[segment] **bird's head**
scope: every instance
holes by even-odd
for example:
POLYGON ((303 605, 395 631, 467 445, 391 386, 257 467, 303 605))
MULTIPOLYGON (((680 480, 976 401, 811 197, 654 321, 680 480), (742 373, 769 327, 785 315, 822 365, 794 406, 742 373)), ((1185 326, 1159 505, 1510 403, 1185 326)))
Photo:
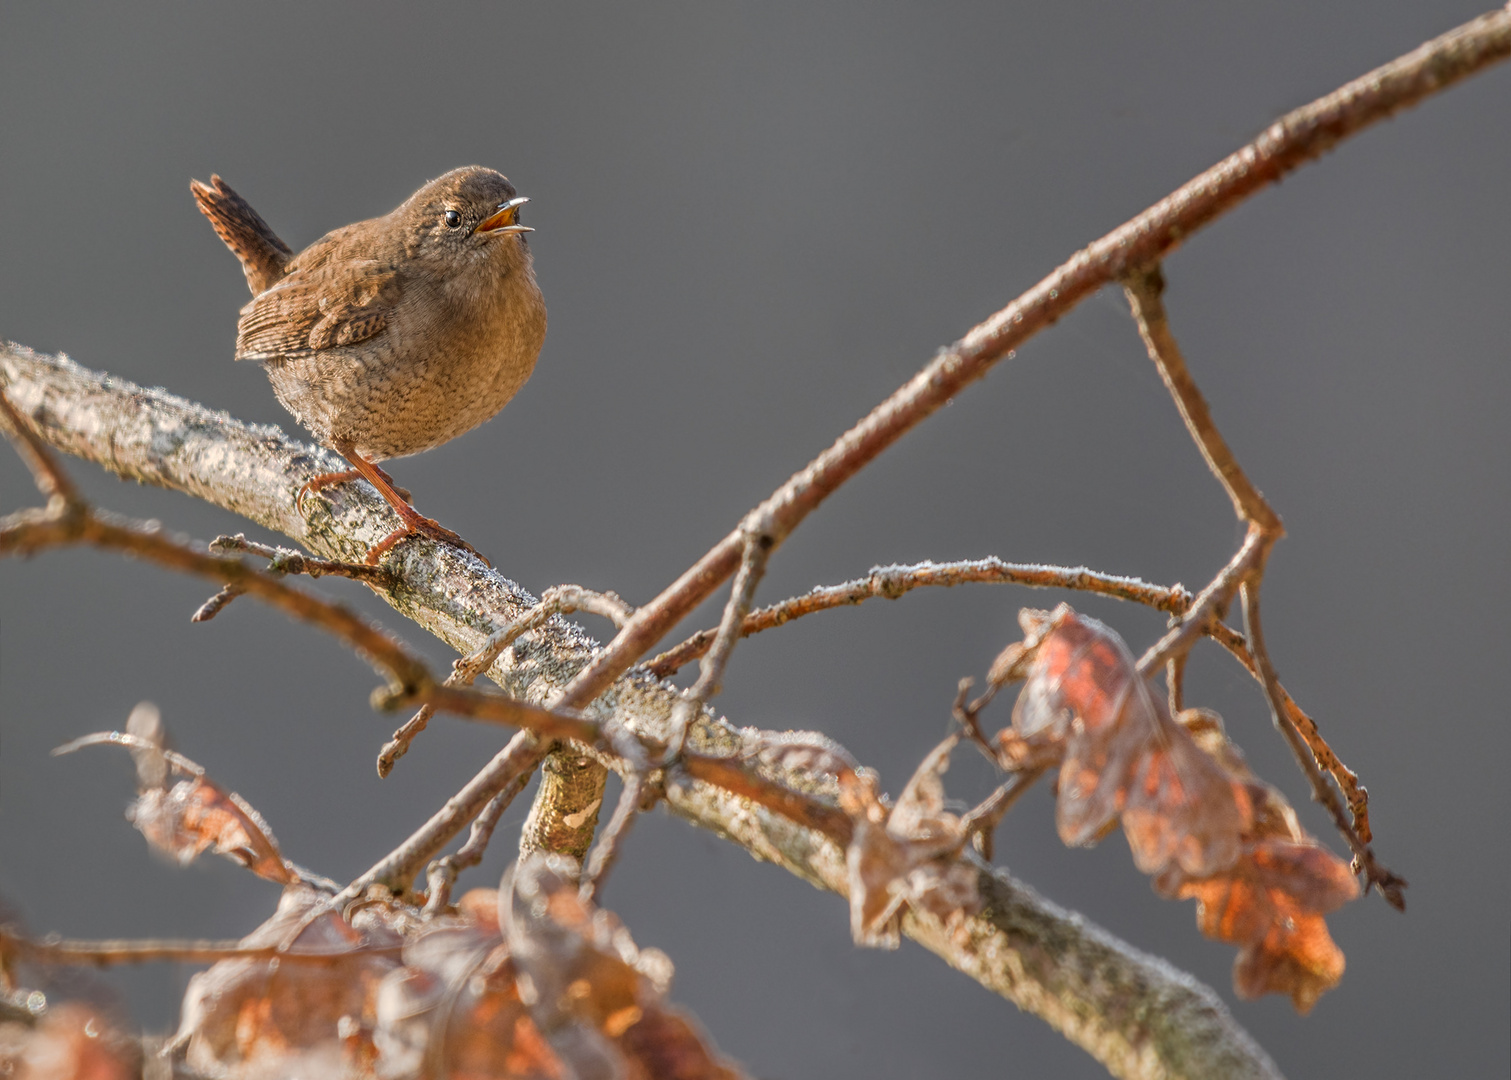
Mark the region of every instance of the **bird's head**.
POLYGON ((409 255, 429 262, 453 266, 457 270, 495 268, 502 273, 530 261, 525 235, 533 230, 519 222, 520 208, 529 200, 519 195, 507 178, 495 170, 474 166, 453 170, 423 186, 393 213, 402 223, 409 255))

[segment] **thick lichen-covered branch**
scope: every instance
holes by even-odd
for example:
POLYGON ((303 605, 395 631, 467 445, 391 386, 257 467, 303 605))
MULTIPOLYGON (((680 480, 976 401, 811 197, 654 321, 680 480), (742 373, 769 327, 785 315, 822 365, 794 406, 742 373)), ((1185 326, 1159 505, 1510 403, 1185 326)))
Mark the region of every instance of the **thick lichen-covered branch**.
MULTIPOLYGON (((1212 991, 1046 901, 999 872, 980 870, 987 908, 967 922, 965 937, 944 935, 922 917, 905 919, 905 931, 991 990, 1043 1018, 1121 1077, 1277 1076, 1274 1066, 1236 1023, 1212 991)), ((338 465, 330 455, 290 439, 274 428, 254 427, 168 394, 84 369, 68 360, 12 346, 0 348, 0 387, 47 443, 133 479, 195 495, 291 537, 321 557, 350 560, 389 530, 383 503, 358 485, 349 485, 308 523, 294 508, 294 494, 309 475, 338 465)), ((673 770, 664 792, 670 809, 827 890, 846 891, 844 853, 821 813, 801 825, 793 817, 832 806, 832 790, 808 774, 762 765, 763 784, 793 790, 792 806, 778 812, 730 791, 749 776, 750 745, 771 740, 704 714, 688 734, 689 770, 673 770)), ((390 587, 369 583, 394 608, 463 653, 473 653, 497 630, 535 606, 535 597, 470 555, 418 540, 398 550, 392 560, 397 581, 390 587)), ((558 618, 519 639, 497 659, 487 674, 512 696, 539 706, 553 699, 598 646, 576 625, 558 618)), ((638 668, 619 678, 588 710, 653 741, 669 738, 679 691, 638 668)))

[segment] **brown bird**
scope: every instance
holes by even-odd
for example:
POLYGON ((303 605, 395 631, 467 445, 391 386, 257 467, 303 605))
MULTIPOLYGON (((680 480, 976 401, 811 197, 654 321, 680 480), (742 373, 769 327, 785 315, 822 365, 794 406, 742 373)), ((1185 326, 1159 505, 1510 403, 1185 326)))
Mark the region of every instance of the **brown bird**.
POLYGON ((460 537, 415 511, 376 462, 430 450, 497 415, 529 378, 546 334, 546 308, 535 278, 519 210, 526 201, 501 173, 481 167, 458 168, 428 183, 388 215, 338 228, 295 255, 241 196, 214 175, 209 185, 190 181, 197 204, 241 263, 254 299, 240 311, 235 357, 261 362, 281 403, 323 445, 346 457, 354 469, 317 476, 302 487, 295 502, 324 487, 360 477, 369 481, 397 512, 404 525, 371 548, 366 562, 373 563, 406 536, 419 534, 472 549, 460 537))

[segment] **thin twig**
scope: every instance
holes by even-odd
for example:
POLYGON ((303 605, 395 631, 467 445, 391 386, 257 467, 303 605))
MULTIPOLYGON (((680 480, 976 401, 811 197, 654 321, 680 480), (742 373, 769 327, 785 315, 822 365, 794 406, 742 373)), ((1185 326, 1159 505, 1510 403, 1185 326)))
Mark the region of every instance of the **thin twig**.
POLYGON ((1199 595, 1176 624, 1138 660, 1138 671, 1146 678, 1174 657, 1186 654, 1197 639, 1205 633, 1208 624, 1217 622, 1241 584, 1254 572, 1268 547, 1265 535, 1258 527, 1251 527, 1239 551, 1199 595))
POLYGON ((1208 405, 1191 375, 1170 329, 1161 298, 1165 283, 1158 263, 1151 263, 1129 273, 1124 279, 1125 289, 1135 316, 1140 334, 1187 427, 1209 467, 1233 502, 1236 515, 1243 521, 1256 523, 1269 535, 1277 538, 1285 533, 1278 515, 1249 480, 1213 420, 1208 405))
POLYGON ((228 584, 224 586, 204 602, 191 616, 190 621, 194 623, 203 623, 211 620, 235 599, 245 593, 245 589, 241 586, 228 584))
POLYGON ((249 539, 242 532, 232 536, 222 534, 209 543, 211 551, 252 554, 268 559, 270 572, 310 576, 316 578, 329 575, 346 577, 373 584, 382 588, 391 588, 399 580, 390 568, 325 559, 288 548, 263 544, 249 539))
POLYGON ((992 834, 1016 801, 1044 775, 1049 766, 1037 765, 1015 773, 985 800, 965 815, 961 820, 962 830, 968 841, 975 840, 983 857, 990 860, 993 854, 992 834))
POLYGON ((700 676, 693 688, 693 695, 699 704, 704 704, 721 692, 724 673, 752 604, 755 591, 764 575, 775 542, 768 530, 750 533, 747 538, 740 567, 737 573, 713 643, 700 664, 700 676))
POLYGON ((289 615, 326 630, 357 651, 392 680, 399 692, 414 694, 433 682, 427 667, 395 639, 345 607, 291 587, 236 560, 212 557, 160 533, 155 523, 134 521, 91 509, 76 519, 31 516, 25 511, 0 520, 0 555, 27 554, 47 548, 82 544, 132 554, 163 566, 211 580, 231 580, 234 584, 289 615))
POLYGON ((360 954, 397 954, 403 949, 402 944, 363 946, 357 949, 335 950, 292 949, 282 944, 250 946, 234 941, 156 939, 140 940, 98 940, 92 941, 57 939, 33 940, 0 926, 0 952, 11 952, 33 963, 100 967, 164 961, 187 963, 213 963, 228 959, 271 960, 308 964, 329 964, 360 954))
MULTIPOLYGON (((1346 798, 1358 837, 1366 844, 1373 841, 1368 812, 1368 794, 1356 774, 1343 763, 1322 736, 1314 720, 1296 703, 1283 686, 1276 683, 1286 716, 1306 743, 1317 765, 1326 771, 1338 784, 1346 798)), ((1226 623, 1215 622, 1209 625, 1209 632, 1244 668, 1263 688, 1264 680, 1258 665, 1250 654, 1247 638, 1240 632, 1228 627, 1226 623)))
POLYGON ((455 668, 465 681, 457 685, 468 685, 497 660, 498 656, 524 634, 538 629, 555 616, 582 611, 597 614, 622 627, 635 611, 613 592, 599 592, 571 584, 563 584, 549 588, 542 593, 539 603, 524 614, 492 634, 474 653, 456 662, 455 668))
MULTIPOLYGON (((740 629, 743 637, 777 627, 804 616, 877 598, 896 599, 920 587, 951 587, 970 583, 1013 584, 1036 588, 1059 588, 1082 591, 1140 603, 1174 615, 1184 614, 1194 597, 1181 585, 1162 587, 1134 578, 1097 572, 1085 567, 1065 567, 1027 563, 1008 563, 994 556, 981 559, 872 567, 867 576, 831 586, 819 586, 804 594, 749 613, 740 629)), ((668 677, 687 663, 706 654, 718 631, 717 627, 702 630, 648 662, 646 668, 657 677, 668 677)))
MULTIPOLYGON (((454 662, 452 674, 445 680, 445 686, 469 686, 496 661, 503 651, 524 634, 538 629, 555 616, 582 611, 600 615, 621 627, 633 613, 633 609, 614 592, 597 592, 569 583, 546 589, 539 602, 524 614, 496 631, 473 653, 454 662)), ((381 750, 377 760, 378 776, 387 778, 397 760, 406 754, 413 740, 427 727, 435 712, 434 705, 426 704, 398 729, 381 750)))
POLYGON ((617 856, 619 847, 641 808, 644 783, 640 770, 632 770, 624 776, 623 786, 614 812, 594 846, 585 866, 580 892, 584 900, 591 900, 606 878, 617 856))
MULTIPOLYGON (((244 534, 239 533, 234 536, 220 535, 207 546, 213 552, 252 554, 268 559, 267 573, 305 575, 315 578, 328 575, 347 577, 368 583, 378 589, 388 589, 397 584, 398 578, 388 567, 323 559, 287 548, 271 546, 249 540, 244 534)), ((236 585, 227 585, 203 604, 190 619, 194 622, 208 622, 246 589, 236 585)))
MULTIPOLYGON (((1367 884, 1377 888, 1391 905, 1404 910, 1405 880, 1378 863, 1371 849, 1366 792, 1323 739, 1309 717, 1304 735, 1297 714, 1304 717, 1278 682, 1259 631, 1259 589, 1271 546, 1285 534, 1279 516, 1245 475, 1216 426, 1169 327, 1162 299, 1164 280, 1157 263, 1132 269, 1123 284, 1142 339, 1209 467, 1231 499, 1238 517, 1250 525, 1243 549, 1203 595, 1209 594, 1224 581, 1223 607, 1235 582, 1241 590, 1245 615, 1247 664, 1261 683, 1272 717, 1311 787, 1313 799, 1324 806, 1353 853, 1355 870, 1364 872, 1367 884), (1338 787, 1327 781, 1330 772, 1338 787)), ((1176 635, 1191 633, 1190 623, 1200 599, 1182 623, 1140 660, 1140 671, 1146 674, 1158 664, 1185 652, 1177 646, 1176 635)))
POLYGON ((673 714, 673 735, 668 748, 668 756, 673 759, 682 752, 689 725, 705 704, 721 691, 723 678, 732 650, 743 635, 743 626, 749 614, 755 591, 764 575, 774 544, 766 530, 753 530, 748 532, 740 565, 717 630, 701 661, 699 679, 683 695, 673 714))
POLYGON ((1375 887, 1392 907, 1404 912, 1406 880, 1377 862, 1370 845, 1357 834, 1341 800, 1327 781, 1306 742, 1291 722, 1286 705, 1288 699, 1278 681, 1264 641, 1260 611, 1258 579, 1244 583, 1241 594, 1247 639, 1260 673, 1266 699, 1275 725, 1285 739, 1299 765, 1311 784, 1315 799, 1328 811, 1336 827, 1348 842, 1354 857, 1354 871, 1364 873, 1367 885, 1375 887))
POLYGON ((458 851, 431 863, 427 869, 427 897, 423 911, 428 915, 444 910, 449 904, 452 887, 461 872, 480 863, 498 823, 517 796, 527 784, 533 770, 519 772, 506 787, 493 797, 472 822, 467 841, 458 851))
POLYGON ((1189 652, 1172 657, 1166 664, 1166 673, 1168 704, 1172 717, 1184 710, 1184 676, 1189 656, 1189 652))
POLYGON ((409 838, 349 885, 338 895, 338 902, 358 899, 372 885, 382 885, 396 895, 407 893, 416 874, 497 796, 515 787, 522 788, 546 751, 546 746, 529 730, 522 730, 466 785, 409 838))

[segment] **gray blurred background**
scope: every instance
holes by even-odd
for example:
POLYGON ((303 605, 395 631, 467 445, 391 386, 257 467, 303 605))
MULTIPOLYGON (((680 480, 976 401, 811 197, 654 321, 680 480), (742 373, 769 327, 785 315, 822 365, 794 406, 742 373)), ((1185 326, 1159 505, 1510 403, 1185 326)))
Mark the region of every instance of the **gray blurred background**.
MULTIPOLYGON (((551 328, 536 376, 500 419, 434 452, 390 466, 424 511, 461 532, 531 590, 570 580, 645 602, 777 485, 944 346, 1063 260, 1299 105, 1481 11, 1484 0, 1213 5, 1169 2, 825 7, 757 5, 5 5, 0 30, 0 335, 260 421, 290 425, 258 369, 230 361, 243 277, 190 199, 187 180, 221 172, 297 250, 334 226, 387 211, 427 178, 468 162, 500 167, 524 192, 551 328)), ((1290 528, 1266 579, 1268 637, 1283 679, 1370 788, 1380 856, 1412 881, 1405 917, 1371 896, 1329 919, 1350 967, 1307 1019, 1276 998, 1232 1007, 1290 1076, 1504 1076, 1508 1073, 1507 767, 1508 288, 1511 284, 1511 67, 1501 67, 1373 130, 1204 231, 1166 263, 1173 326, 1230 442, 1290 528)), ((385 782, 372 764, 395 719, 368 712, 371 670, 324 637, 244 599, 208 626, 188 623, 206 585, 86 550, 0 562, 0 895, 35 933, 234 937, 271 913, 276 890, 218 859, 182 871, 152 857, 120 814, 133 788, 128 759, 101 749, 55 760, 48 749, 81 733, 120 726, 138 699, 159 703, 179 747, 263 812, 293 859, 336 878, 355 876, 434 810, 502 741, 498 731, 439 721, 385 782)), ((762 603, 895 561, 986 556, 1075 564, 1199 587, 1232 553, 1240 534, 1144 354, 1118 293, 1099 294, 879 460, 806 523, 775 559, 762 603)), ((1104 1076, 1082 1051, 909 943, 896 955, 853 948, 843 903, 659 812, 638 825, 603 896, 644 944, 666 949, 679 968, 673 992, 758 1077, 1104 1076)), ((721 706, 736 723, 823 729, 877 768, 892 792, 945 731, 953 688, 1016 636, 1015 610, 1063 596, 974 586, 825 614, 751 640, 736 652, 721 706)), ((1092 852, 1060 847, 1044 790, 1027 799, 998 833, 998 859, 1046 894, 1215 986, 1229 1001, 1232 948, 1199 937, 1190 905, 1157 900, 1116 837, 1092 852)), ((1259 773, 1288 792, 1312 830, 1342 852, 1289 760, 1246 673, 1212 646, 1198 648, 1188 697, 1219 710, 1259 773)), ((72 464, 91 499, 205 539, 250 527, 228 513, 72 464)), ((107 977, 140 1023, 171 1026, 189 969, 165 964, 107 977)), ((446 651, 349 581, 320 586, 369 612, 444 665, 446 651)), ((1150 611, 1071 597, 1144 648, 1163 625, 1150 611)), ((473 885, 497 881, 529 802, 519 800, 473 885)), ((8 451, 0 454, 0 512, 37 501, 8 451)), ((979 798, 994 777, 962 754, 950 792, 979 798)))

